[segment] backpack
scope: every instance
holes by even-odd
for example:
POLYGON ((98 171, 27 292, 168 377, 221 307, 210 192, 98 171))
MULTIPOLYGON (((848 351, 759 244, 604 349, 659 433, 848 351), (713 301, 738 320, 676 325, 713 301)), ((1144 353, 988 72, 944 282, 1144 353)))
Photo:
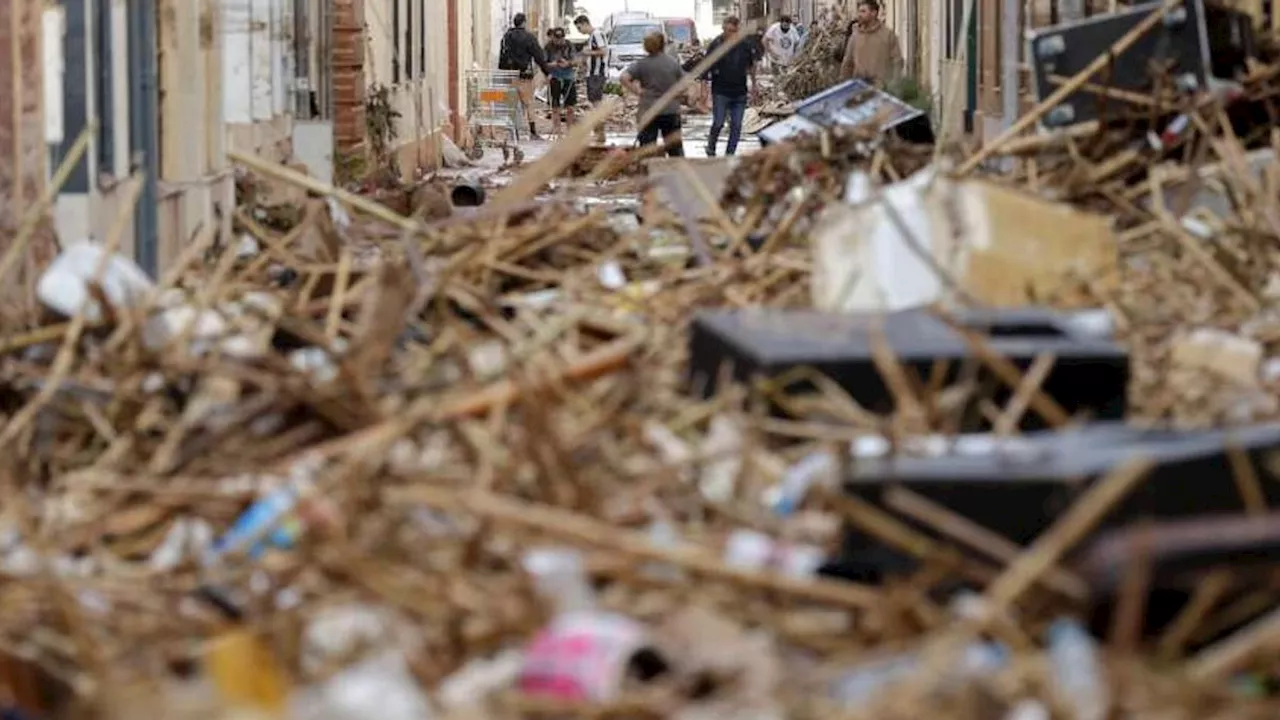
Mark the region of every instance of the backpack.
POLYGON ((508 30, 503 36, 500 45, 498 67, 502 70, 524 70, 518 64, 514 56, 515 52, 512 35, 515 30, 508 30))

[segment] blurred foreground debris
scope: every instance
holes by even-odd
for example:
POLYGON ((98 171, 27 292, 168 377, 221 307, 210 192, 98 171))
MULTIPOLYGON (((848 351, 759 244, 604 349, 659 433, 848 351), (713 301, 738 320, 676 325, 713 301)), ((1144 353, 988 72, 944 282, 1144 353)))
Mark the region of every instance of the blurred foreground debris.
POLYGON ((628 150, 582 159, 606 106, 487 200, 482 185, 370 181, 357 195, 249 157, 232 239, 201 233, 162 278, 148 278, 114 250, 119 238, 69 245, 36 287, 48 317, 0 335, 0 477, 9 492, 0 521, 0 701, 25 717, 657 717, 1242 718, 1274 715, 1277 606, 1274 512, 1280 452, 1280 214, 1271 106, 1280 74, 1273 49, 1261 46, 1229 96, 1207 88, 1152 96, 1142 117, 1124 113, 991 143, 976 155, 954 156, 869 126, 822 128, 731 161, 649 161, 628 150))

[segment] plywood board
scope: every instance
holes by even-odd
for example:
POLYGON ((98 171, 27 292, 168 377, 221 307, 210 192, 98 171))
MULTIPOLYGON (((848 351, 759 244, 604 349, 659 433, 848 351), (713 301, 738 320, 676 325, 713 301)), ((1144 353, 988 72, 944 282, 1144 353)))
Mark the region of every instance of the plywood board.
POLYGON ((726 181, 733 169, 733 158, 657 158, 647 161, 646 166, 649 177, 655 180, 655 193, 661 202, 670 203, 665 183, 674 182, 681 195, 694 211, 698 219, 712 218, 712 207, 680 168, 681 164, 687 165, 705 188, 708 196, 716 201, 722 196, 726 181), (672 176, 675 180, 666 180, 666 176, 672 176))

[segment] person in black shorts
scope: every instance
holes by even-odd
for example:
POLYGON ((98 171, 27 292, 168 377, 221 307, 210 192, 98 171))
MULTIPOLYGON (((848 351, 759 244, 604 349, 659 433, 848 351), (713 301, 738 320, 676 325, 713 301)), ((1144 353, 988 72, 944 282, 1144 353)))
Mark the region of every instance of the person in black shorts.
POLYGON ((566 115, 565 119, 571 126, 574 122, 574 109, 577 103, 576 70, 573 48, 566 38, 563 28, 553 28, 550 33, 550 38, 545 47, 546 60, 550 70, 549 97, 552 110, 552 133, 561 134, 561 110, 566 115))

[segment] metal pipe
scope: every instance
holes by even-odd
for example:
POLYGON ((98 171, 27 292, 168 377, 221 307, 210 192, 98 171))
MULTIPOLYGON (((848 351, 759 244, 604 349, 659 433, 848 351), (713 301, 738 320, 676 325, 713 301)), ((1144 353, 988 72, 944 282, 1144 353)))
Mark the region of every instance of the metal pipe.
POLYGON ((158 133, 158 81, 155 0, 132 0, 128 5, 128 40, 130 107, 130 143, 136 163, 143 174, 143 185, 134 215, 136 258, 140 267, 152 277, 158 277, 158 176, 160 171, 158 133))

